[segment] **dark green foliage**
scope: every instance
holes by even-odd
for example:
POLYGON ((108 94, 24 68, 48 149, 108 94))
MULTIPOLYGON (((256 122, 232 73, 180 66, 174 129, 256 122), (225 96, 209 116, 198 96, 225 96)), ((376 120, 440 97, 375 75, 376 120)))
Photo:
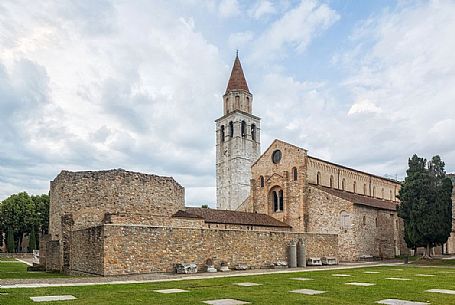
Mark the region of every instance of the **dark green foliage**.
POLYGON ((32 252, 37 249, 37 245, 36 240, 37 242, 36 233, 34 228, 33 226, 30 233, 29 244, 29 252, 32 252))
POLYGON ((10 254, 11 253, 15 252, 15 244, 13 232, 11 229, 8 229, 7 232, 7 250, 10 254))
POLYGON ((37 233, 45 234, 48 230, 49 196, 45 194, 36 196, 30 196, 25 192, 11 195, 0 203, 0 230, 4 231, 8 230, 13 237, 15 246, 17 247, 13 248, 13 252, 17 252, 23 240, 24 234, 30 234, 34 232, 30 238, 30 242, 34 243, 33 248, 35 249, 38 247, 37 242, 37 233))
POLYGON ((399 198, 401 202, 398 211, 398 215, 404 220, 405 228, 405 240, 409 248, 421 247, 424 246, 428 248, 445 243, 450 235, 452 223, 452 207, 451 198, 452 184, 450 179, 446 178, 444 168, 444 163, 439 156, 435 156, 427 163, 425 159, 415 155, 408 161, 409 167, 407 171, 407 176, 399 192, 399 198))

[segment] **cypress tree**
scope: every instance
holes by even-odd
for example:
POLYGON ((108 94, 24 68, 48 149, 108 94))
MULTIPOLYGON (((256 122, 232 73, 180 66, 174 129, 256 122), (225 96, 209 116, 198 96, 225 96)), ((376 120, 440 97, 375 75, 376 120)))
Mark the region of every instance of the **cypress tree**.
POLYGON ((15 251, 15 245, 13 231, 10 229, 8 229, 7 234, 7 249, 9 253, 14 253, 15 251))
POLYGON ((37 247, 36 242, 37 239, 36 238, 35 228, 36 227, 32 226, 30 235, 29 244, 29 252, 33 252, 34 249, 35 251, 37 247))
POLYGON ((407 171, 407 176, 399 192, 399 197, 401 202, 398 211, 398 215, 404 220, 405 230, 405 240, 409 248, 422 247, 427 247, 426 255, 430 256, 430 248, 445 243, 450 235, 452 224, 452 205, 451 201, 452 183, 450 179, 446 178, 444 168, 444 164, 439 156, 434 156, 431 161, 427 164, 426 160, 415 155, 408 161, 409 167, 407 171))

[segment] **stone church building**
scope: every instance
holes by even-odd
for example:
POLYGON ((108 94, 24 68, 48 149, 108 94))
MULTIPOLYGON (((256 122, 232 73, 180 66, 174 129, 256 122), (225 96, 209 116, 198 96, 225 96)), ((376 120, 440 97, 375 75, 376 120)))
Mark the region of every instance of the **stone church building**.
POLYGON ((40 244, 40 259, 47 269, 73 274, 116 275, 174 271, 177 263, 194 263, 203 271, 207 260, 213 261, 216 267, 228 264, 232 269, 239 264, 251 268, 268 268, 287 260, 287 248, 292 241, 304 243, 307 257, 335 257, 340 261, 354 261, 366 258, 390 258, 407 251, 403 238, 403 224, 397 216, 399 182, 333 163, 309 155, 306 149, 279 140, 275 141, 260 155, 260 118, 253 114, 253 98, 246 81, 240 61, 237 55, 223 100, 223 116, 216 120, 216 165, 217 209, 185 207, 183 187, 172 178, 121 170, 71 172, 63 170, 50 184, 50 220, 49 233, 40 244))

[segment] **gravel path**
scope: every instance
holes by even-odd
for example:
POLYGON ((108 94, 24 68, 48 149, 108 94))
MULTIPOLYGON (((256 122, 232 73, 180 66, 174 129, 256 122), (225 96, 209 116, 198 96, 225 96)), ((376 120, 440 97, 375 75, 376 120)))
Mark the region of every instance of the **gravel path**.
POLYGON ((0 280, 0 288, 26 288, 49 287, 78 286, 85 286, 111 284, 123 284, 146 283, 172 281, 188 280, 193 279, 205 279, 221 277, 228 277, 243 276, 258 275, 276 273, 286 273, 307 272, 325 270, 351 269, 356 268, 381 266, 390 265, 399 265, 402 263, 392 263, 354 263, 340 264, 336 266, 322 266, 302 268, 282 269, 258 269, 254 270, 222 272, 214 273, 182 274, 159 273, 147 274, 103 277, 99 276, 83 277, 53 278, 31 279, 8 279, 0 280))

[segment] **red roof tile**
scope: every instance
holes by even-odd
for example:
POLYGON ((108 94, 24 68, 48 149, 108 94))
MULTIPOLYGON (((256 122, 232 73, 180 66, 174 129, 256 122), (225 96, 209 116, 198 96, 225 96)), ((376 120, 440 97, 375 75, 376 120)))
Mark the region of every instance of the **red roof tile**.
POLYGON ((239 56, 236 56, 228 84, 226 91, 226 93, 233 90, 244 90, 248 92, 249 92, 248 86, 246 81, 240 61, 238 57, 239 56))
POLYGON ((228 224, 247 225, 261 226, 276 227, 284 227, 289 228, 290 226, 268 215, 259 213, 252 213, 236 211, 226 210, 221 210, 206 208, 201 208, 187 207, 184 212, 181 210, 174 214, 173 217, 196 218, 203 218, 206 223, 228 224))

